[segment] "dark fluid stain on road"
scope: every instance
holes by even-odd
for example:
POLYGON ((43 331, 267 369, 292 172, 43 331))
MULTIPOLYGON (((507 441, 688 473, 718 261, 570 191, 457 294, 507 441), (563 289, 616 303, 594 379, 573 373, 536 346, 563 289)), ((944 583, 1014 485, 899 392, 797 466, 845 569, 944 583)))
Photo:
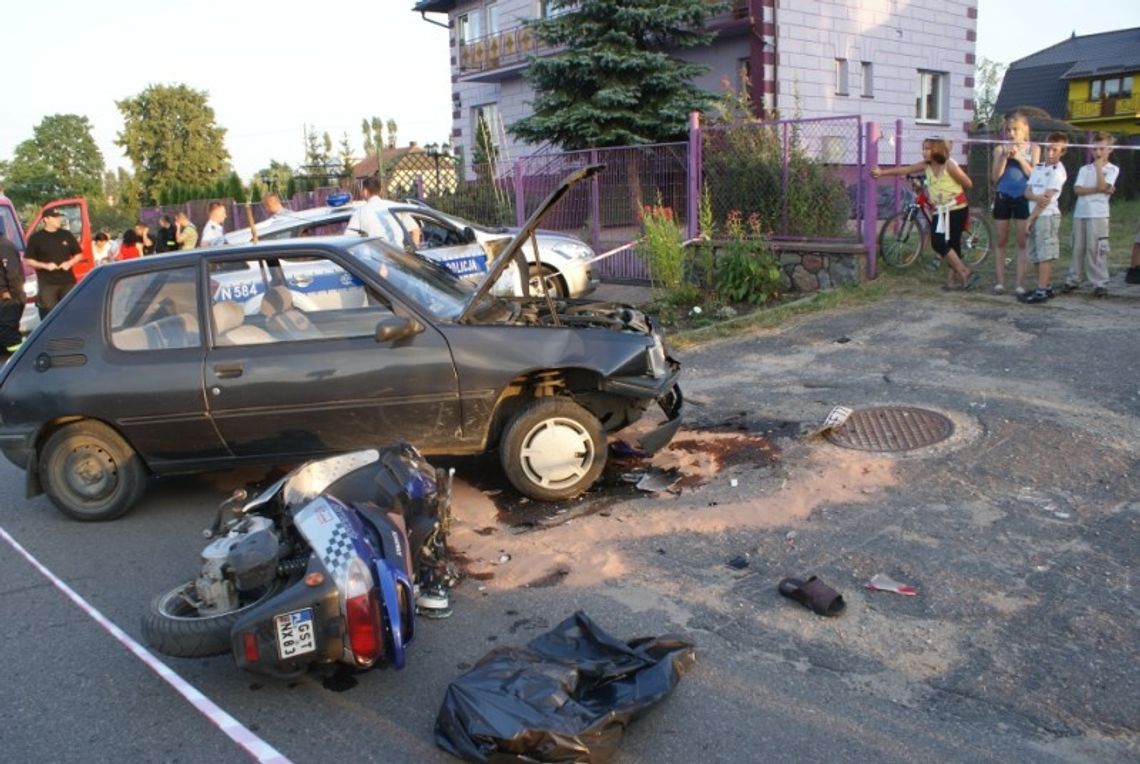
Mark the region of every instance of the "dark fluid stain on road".
MULTIPOLYGON (((635 486, 637 476, 653 469, 649 457, 630 453, 628 445, 617 450, 611 446, 605 469, 597 484, 587 492, 573 499, 551 502, 537 502, 522 496, 507 481, 494 456, 468 457, 454 461, 458 473, 490 498, 498 509, 497 521, 513 535, 558 525, 570 520, 607 512, 617 504, 651 496, 635 486)), ((719 421, 681 430, 675 438, 664 450, 688 454, 708 454, 720 470, 728 467, 748 464, 758 468, 770 466, 779 459, 780 450, 774 441, 777 437, 792 436, 798 432, 799 423, 749 419, 747 412, 739 412, 719 421)), ((695 489, 708 479, 708 475, 682 475, 674 489, 695 489)), ((500 529, 485 528, 475 531, 481 535, 490 535, 500 529)))
POLYGON ((336 692, 343 692, 352 689, 358 685, 358 681, 350 670, 346 668, 338 668, 334 673, 322 680, 322 686, 326 689, 336 692))

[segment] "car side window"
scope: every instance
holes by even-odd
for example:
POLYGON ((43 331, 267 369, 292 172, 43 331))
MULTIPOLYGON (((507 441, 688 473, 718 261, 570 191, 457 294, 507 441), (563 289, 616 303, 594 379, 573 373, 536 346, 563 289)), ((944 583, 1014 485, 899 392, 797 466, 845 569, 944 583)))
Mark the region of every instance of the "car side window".
POLYGON ((110 318, 110 342, 115 349, 126 351, 143 351, 201 347, 200 322, 196 292, 197 274, 193 266, 128 275, 118 279, 112 285, 109 304, 110 318))
POLYGON ((239 279, 232 279, 232 273, 211 273, 212 295, 212 339, 215 346, 260 344, 335 339, 374 335, 377 322, 392 312, 390 303, 340 264, 321 256, 287 256, 249 259, 249 268, 241 270, 239 279))

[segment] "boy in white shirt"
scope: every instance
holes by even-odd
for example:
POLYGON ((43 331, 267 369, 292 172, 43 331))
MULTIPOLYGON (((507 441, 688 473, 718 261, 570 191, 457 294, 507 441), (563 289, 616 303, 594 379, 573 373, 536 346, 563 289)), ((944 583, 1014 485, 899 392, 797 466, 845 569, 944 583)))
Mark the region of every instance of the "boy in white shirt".
POLYGON ((1042 303, 1053 296, 1050 281, 1052 273, 1053 261, 1059 258, 1059 236, 1060 220, 1059 197, 1068 174, 1060 160, 1067 148, 1068 138, 1065 133, 1055 132, 1049 135, 1043 151, 1043 162, 1034 167, 1024 194, 1032 205, 1027 222, 1029 231, 1029 259, 1037 268, 1038 285, 1035 290, 1019 297, 1020 301, 1031 304, 1042 303))
POLYGON ((1109 161, 1113 140, 1111 134, 1102 131, 1093 134, 1092 162, 1079 168, 1073 190, 1076 195, 1072 239, 1072 259, 1062 291, 1068 293, 1080 287, 1082 270, 1086 271, 1096 297, 1106 296, 1108 278, 1107 259, 1109 251, 1109 203, 1120 169, 1109 161))

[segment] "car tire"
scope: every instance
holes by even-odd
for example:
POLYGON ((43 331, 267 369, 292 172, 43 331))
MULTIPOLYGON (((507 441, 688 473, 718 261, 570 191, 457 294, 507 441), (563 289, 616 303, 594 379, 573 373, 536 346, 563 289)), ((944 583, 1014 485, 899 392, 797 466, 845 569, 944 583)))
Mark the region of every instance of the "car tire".
POLYGON ((105 424, 94 421, 82 421, 60 428, 47 439, 39 457, 39 477, 45 492, 58 509, 70 518, 82 521, 103 521, 115 519, 126 513, 141 496, 146 486, 147 471, 140 458, 119 434, 105 424))
POLYGON ((157 651, 176 657, 207 657, 225 654, 231 651, 231 631, 236 622, 250 609, 280 592, 285 579, 275 578, 271 583, 237 608, 223 613, 203 615, 191 605, 185 593, 194 588, 195 581, 186 582, 153 599, 147 612, 142 618, 141 629, 146 642, 157 651))
POLYGON ((602 473, 606 459, 606 444, 600 423, 596 417, 577 403, 567 398, 545 398, 534 401, 517 412, 506 427, 499 446, 501 464, 508 479, 521 494, 537 500, 552 501, 576 497, 591 487, 602 473))
MULTIPOLYGON (((568 290, 561 276, 555 269, 544 265, 542 268, 551 297, 558 299, 565 298, 568 290)), ((531 265, 529 269, 529 290, 531 295, 543 296, 541 283, 539 279, 539 265, 531 265)))

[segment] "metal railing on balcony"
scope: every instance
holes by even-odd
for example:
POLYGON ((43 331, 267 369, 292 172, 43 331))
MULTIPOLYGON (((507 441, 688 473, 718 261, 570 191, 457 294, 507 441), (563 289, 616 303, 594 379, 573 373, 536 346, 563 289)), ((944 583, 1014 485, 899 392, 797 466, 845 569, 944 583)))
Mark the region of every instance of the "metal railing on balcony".
POLYGON ((1068 105, 1068 120, 1096 119, 1115 117, 1135 117, 1140 116, 1140 94, 1133 94, 1126 97, 1111 97, 1098 100, 1069 100, 1068 105))
POLYGON ((522 25, 468 41, 460 43, 459 68, 462 73, 489 71, 524 62, 529 55, 536 55, 540 50, 545 50, 546 46, 542 45, 532 30, 526 26, 522 25))

